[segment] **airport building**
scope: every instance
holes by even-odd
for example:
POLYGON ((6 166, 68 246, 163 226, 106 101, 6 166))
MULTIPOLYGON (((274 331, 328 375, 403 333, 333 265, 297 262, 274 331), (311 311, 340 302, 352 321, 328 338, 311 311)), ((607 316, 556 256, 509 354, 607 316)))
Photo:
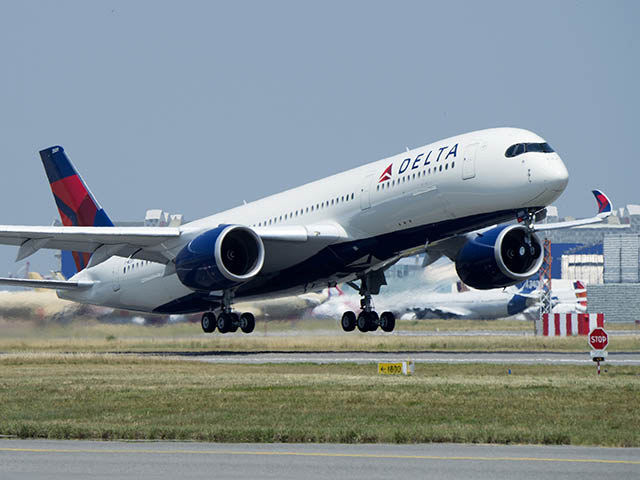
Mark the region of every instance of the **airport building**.
POLYGON ((604 262, 603 283, 587 284, 587 308, 589 313, 604 313, 606 321, 610 323, 619 322, 640 322, 640 271, 639 267, 640 249, 640 234, 617 234, 606 235, 603 242, 604 262))
MULTIPOLYGON (((617 210, 602 223, 561 230, 544 232, 544 237, 551 241, 552 265, 552 278, 583 281, 587 286, 587 312, 592 313, 604 313, 607 323, 640 321, 640 205, 628 205, 617 210)), ((546 222, 561 221, 555 207, 549 207, 546 222)))

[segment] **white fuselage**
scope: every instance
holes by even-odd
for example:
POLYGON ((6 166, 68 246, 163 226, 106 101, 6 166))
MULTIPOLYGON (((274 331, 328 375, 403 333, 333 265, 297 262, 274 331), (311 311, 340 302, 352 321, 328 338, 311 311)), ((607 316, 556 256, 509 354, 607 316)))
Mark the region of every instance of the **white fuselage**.
MULTIPOLYGON (((545 142, 537 134, 521 129, 502 128, 473 132, 449 138, 347 171, 182 225, 180 240, 169 246, 175 254, 196 236, 221 224, 239 224, 251 227, 258 233, 277 228, 304 226, 309 231, 331 228, 341 234, 332 244, 308 242, 292 246, 276 242, 268 245, 263 268, 257 277, 237 291, 236 295, 248 298, 269 297, 319 290, 330 284, 355 278, 354 274, 338 271, 314 275, 310 268, 295 268, 309 264, 320 253, 345 243, 355 250, 362 249, 364 260, 372 266, 382 263, 391 242, 396 250, 414 248, 439 235, 451 235, 492 224, 494 220, 528 207, 543 207, 554 201, 566 187, 569 173, 556 153, 528 153, 512 158, 505 157, 505 151, 510 145, 520 142, 545 142)), ((146 261, 113 257, 103 263, 79 272, 73 279, 97 282, 92 288, 82 291, 58 291, 60 297, 82 302, 141 311, 155 311, 159 307, 194 294, 193 290, 183 285, 169 266, 146 261)))

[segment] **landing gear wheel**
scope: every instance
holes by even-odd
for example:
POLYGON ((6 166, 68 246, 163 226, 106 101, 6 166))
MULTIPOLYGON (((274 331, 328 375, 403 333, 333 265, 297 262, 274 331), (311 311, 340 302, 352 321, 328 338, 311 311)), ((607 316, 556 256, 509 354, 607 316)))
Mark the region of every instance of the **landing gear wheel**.
POLYGON ((210 333, 216 330, 216 318, 214 312, 204 312, 201 319, 201 324, 202 328, 205 333, 210 333))
POLYGON ((347 332, 353 331, 356 327, 356 314, 352 311, 347 311, 343 313, 341 321, 341 325, 344 331, 347 332))
POLYGON ((228 331, 231 332, 236 332, 238 329, 240 323, 240 319, 238 314, 233 312, 228 314, 229 315, 231 319, 228 331))
POLYGON ((368 311, 369 325, 369 331, 372 332, 377 330, 379 325, 379 319, 378 314, 374 311, 370 311, 369 313, 368 311))
POLYGON ((362 311, 358 316, 357 321, 357 325, 358 329, 362 332, 375 331, 378 327, 377 320, 378 322, 378 314, 374 311, 362 311))
POLYGON ((217 321, 217 327, 220 333, 226 333, 232 330, 230 330, 230 329, 232 322, 232 320, 229 313, 223 312, 218 316, 217 321))
POLYGON ((386 311, 381 314, 380 319, 380 325, 383 331, 388 332, 392 332, 395 327, 395 316, 392 312, 386 311))
POLYGON ((369 324, 367 312, 363 311, 358 315, 357 320, 357 327, 359 331, 364 333, 368 331, 369 324))
POLYGON ((240 315, 240 327, 243 333, 247 334, 252 332, 255 327, 255 318, 253 314, 249 312, 246 312, 240 315))

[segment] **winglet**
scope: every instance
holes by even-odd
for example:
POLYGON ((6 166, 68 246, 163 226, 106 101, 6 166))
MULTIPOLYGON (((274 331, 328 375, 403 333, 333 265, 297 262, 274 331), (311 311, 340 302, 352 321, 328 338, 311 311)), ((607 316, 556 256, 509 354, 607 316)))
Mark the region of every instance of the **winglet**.
POLYGON ((612 212, 612 205, 610 199, 601 191, 596 189, 596 190, 591 191, 596 199, 598 206, 598 217, 605 217, 609 216, 612 212))

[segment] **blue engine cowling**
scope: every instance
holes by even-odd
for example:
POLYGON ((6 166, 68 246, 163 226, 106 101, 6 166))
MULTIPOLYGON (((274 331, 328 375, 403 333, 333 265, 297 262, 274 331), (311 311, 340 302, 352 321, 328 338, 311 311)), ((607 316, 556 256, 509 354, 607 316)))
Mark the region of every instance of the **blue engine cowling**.
POLYGON ((461 280, 472 288, 481 289, 488 289, 504 287, 514 285, 533 276, 539 269, 543 261, 543 249, 540 241, 536 235, 532 233, 528 236, 526 227, 522 225, 507 225, 497 227, 482 233, 467 242, 458 253, 455 264, 457 273, 461 280), (527 244, 527 237, 531 239, 527 244))
POLYGON ((264 260, 264 246, 262 240, 254 231, 247 227, 239 225, 221 225, 216 228, 201 234, 189 242, 178 254, 175 260, 177 274, 181 282, 187 287, 200 291, 210 291, 227 289, 245 282, 256 276, 261 270, 264 260))

